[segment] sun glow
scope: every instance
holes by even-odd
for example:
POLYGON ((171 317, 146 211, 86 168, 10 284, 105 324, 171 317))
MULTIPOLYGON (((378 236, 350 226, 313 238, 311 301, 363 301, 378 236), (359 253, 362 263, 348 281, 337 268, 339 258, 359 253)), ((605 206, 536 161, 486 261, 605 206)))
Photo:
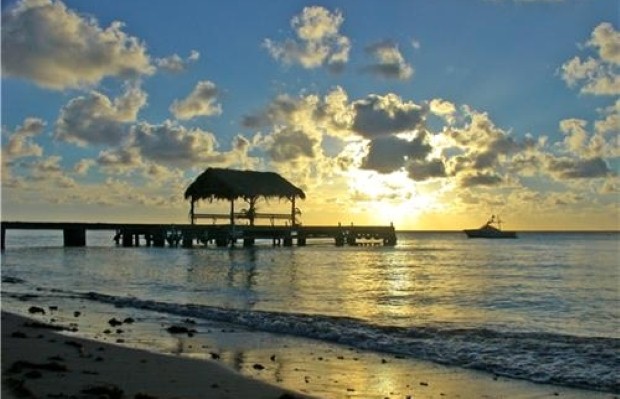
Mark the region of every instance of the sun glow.
POLYGON ((398 172, 387 175, 382 175, 364 171, 355 171, 349 180, 353 198, 360 212, 365 214, 369 223, 378 224, 394 223, 400 228, 414 228, 421 215, 430 210, 435 210, 442 206, 438 201, 437 191, 424 190, 423 185, 414 183, 407 177, 405 172, 398 172))

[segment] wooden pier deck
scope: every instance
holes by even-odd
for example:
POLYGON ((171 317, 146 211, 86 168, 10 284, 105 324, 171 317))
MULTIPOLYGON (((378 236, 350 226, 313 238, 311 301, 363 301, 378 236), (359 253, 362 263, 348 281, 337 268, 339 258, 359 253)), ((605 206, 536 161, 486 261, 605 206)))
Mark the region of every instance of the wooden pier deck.
POLYGON ((371 243, 394 246, 397 242, 394 226, 356 226, 352 225, 322 226, 259 226, 216 224, 208 225, 186 224, 158 224, 110 223, 51 222, 22 222, 2 221, 1 226, 1 249, 5 250, 6 230, 63 230, 63 243, 65 247, 86 247, 86 231, 91 230, 108 230, 115 233, 111 236, 119 246, 130 247, 141 245, 163 247, 167 245, 172 247, 181 246, 187 248, 200 244, 205 246, 212 244, 223 247, 240 243, 244 246, 253 246, 257 239, 271 240, 274 245, 292 246, 295 240, 298 246, 305 246, 308 240, 317 239, 333 239, 336 246, 349 245, 353 246, 363 243, 371 243))

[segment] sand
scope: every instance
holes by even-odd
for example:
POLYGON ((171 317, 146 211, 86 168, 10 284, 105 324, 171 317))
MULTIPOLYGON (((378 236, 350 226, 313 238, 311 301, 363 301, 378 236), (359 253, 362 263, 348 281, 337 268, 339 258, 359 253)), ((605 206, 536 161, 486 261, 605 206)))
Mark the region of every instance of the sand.
POLYGON ((231 325, 207 324, 186 324, 170 316, 154 324, 144 312, 132 323, 125 322, 126 317, 136 317, 130 309, 108 307, 97 303, 73 303, 69 306, 47 303, 44 297, 24 297, 13 303, 10 296, 3 295, 3 309, 16 309, 20 315, 2 312, 2 398, 187 398, 284 398, 313 396, 323 398, 443 398, 541 398, 618 399, 615 394, 572 389, 505 378, 486 373, 336 345, 323 342, 245 330, 231 325), (173 334, 167 329, 172 325, 197 329, 196 334, 173 334), (151 348, 153 343, 147 340, 159 333, 158 354, 136 348, 151 348), (52 325, 73 328, 80 332, 58 332, 42 326, 52 325), (108 323, 113 318, 124 322, 114 328, 108 323), (29 312, 33 307, 45 310, 46 314, 29 312), (28 323, 39 323, 37 328, 28 323))
POLYGON ((299 398, 304 396, 241 375, 213 361, 191 359, 182 357, 162 355, 115 345, 82 339, 61 334, 48 328, 27 326, 32 320, 2 311, 2 398, 56 398, 81 397, 134 398, 138 399, 159 398, 299 398))

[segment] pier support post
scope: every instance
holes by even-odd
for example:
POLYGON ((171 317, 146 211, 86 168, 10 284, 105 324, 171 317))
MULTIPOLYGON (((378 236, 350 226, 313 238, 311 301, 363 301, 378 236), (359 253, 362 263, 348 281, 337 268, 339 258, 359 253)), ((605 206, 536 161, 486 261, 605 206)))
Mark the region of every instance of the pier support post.
POLYGON ((292 246, 293 245, 293 241, 292 237, 288 236, 283 238, 283 246, 288 247, 292 246))
POLYGON ((182 242, 182 247, 185 248, 192 248, 193 246, 193 241, 192 237, 183 237, 182 242))
POLYGON ((68 228, 63 229, 63 239, 65 247, 82 247, 86 246, 86 232, 85 228, 81 227, 74 227, 68 228))
POLYGON ((161 233, 158 233, 153 236, 153 246, 156 247, 164 247, 165 245, 165 235, 161 233))
POLYGON ((1 230, 1 237, 0 250, 3 251, 5 250, 5 246, 6 230, 3 226, 0 230, 1 230))
POLYGON ((299 236, 297 239, 297 245, 300 246, 305 246, 306 244, 306 237, 299 236))
POLYGON ((125 247, 132 247, 133 245, 133 235, 130 233, 126 232, 122 234, 122 246, 125 247))
POLYGON ((243 241, 243 246, 246 247, 250 247, 254 246, 255 242, 255 239, 253 238, 244 238, 243 241))

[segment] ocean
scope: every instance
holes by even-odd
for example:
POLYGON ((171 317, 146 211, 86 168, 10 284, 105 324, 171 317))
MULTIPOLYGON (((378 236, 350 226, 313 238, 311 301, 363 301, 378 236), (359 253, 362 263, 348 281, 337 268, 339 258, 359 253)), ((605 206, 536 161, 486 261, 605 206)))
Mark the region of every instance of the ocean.
MULTIPOLYGON (((306 247, 272 247, 270 242, 258 242, 254 248, 193 248, 115 247, 111 232, 88 232, 86 248, 63 248, 60 231, 9 231, 2 259, 2 309, 26 315, 29 304, 54 304, 61 308, 56 314, 57 321, 76 322, 75 309, 83 313, 78 333, 99 340, 113 340, 95 321, 129 316, 144 323, 132 326, 135 335, 125 343, 151 350, 207 358, 213 355, 208 348, 235 348, 225 360, 228 365, 242 371, 262 353, 261 346, 328 353, 334 345, 357 354, 354 358, 373 356, 405 367, 409 359, 438 365, 480 371, 492 376, 615 394, 620 393, 620 235, 616 233, 521 233, 517 240, 470 240, 462 233, 399 232, 396 247, 373 246, 337 247, 330 241, 310 241, 306 247), (190 323, 202 338, 202 346, 183 347, 185 341, 171 337, 162 327, 173 323, 190 323), (249 348, 240 359, 239 348, 249 348)), ((339 380, 326 378, 311 391, 329 397, 339 380)), ((295 372, 304 373, 299 363, 287 373, 266 378, 285 385, 295 372)))

